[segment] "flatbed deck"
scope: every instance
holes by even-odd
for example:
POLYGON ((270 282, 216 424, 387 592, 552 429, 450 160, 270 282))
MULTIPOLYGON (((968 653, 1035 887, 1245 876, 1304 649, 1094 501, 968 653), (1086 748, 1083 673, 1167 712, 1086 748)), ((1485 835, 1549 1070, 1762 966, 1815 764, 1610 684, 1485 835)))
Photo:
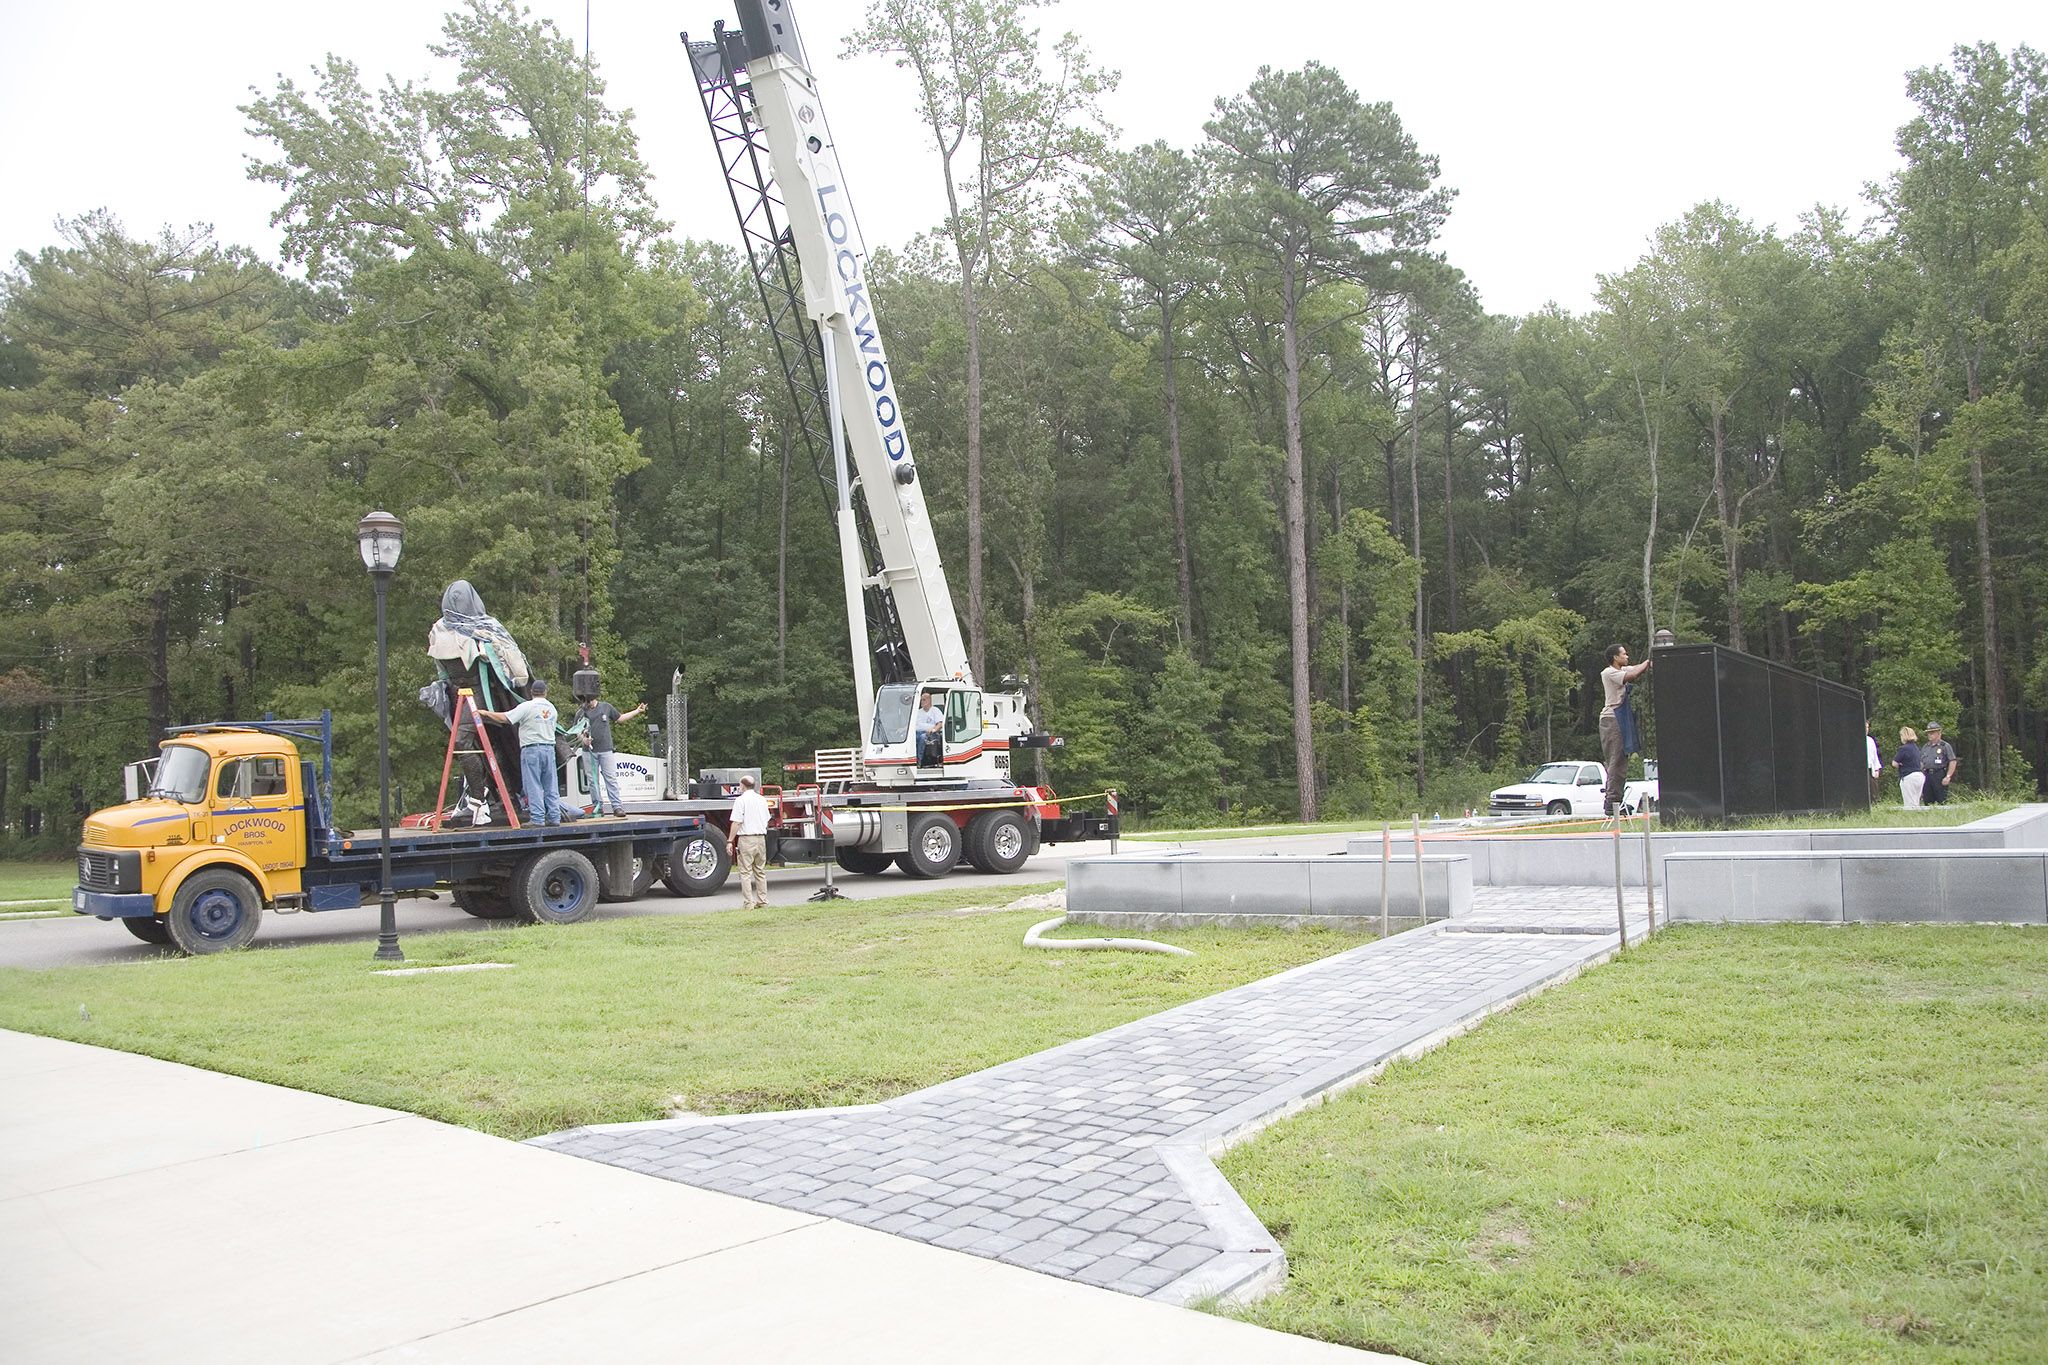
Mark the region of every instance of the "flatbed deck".
MULTIPOLYGON (((550 847, 579 847, 593 843, 631 840, 636 844, 668 842, 701 832, 706 824, 699 816, 675 814, 631 814, 620 817, 584 818, 553 825, 504 825, 445 827, 439 830, 402 827, 392 829, 390 852, 395 861, 484 853, 510 853, 550 847)), ((320 861, 331 867, 353 867, 381 859, 384 844, 378 831, 328 831, 317 843, 320 861)))

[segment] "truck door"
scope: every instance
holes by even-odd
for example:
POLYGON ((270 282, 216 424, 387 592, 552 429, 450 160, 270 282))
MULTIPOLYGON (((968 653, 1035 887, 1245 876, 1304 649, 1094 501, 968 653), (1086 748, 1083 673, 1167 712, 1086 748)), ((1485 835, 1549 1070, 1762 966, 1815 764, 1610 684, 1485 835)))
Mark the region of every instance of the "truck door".
POLYGON ((946 700, 947 722, 945 739, 947 756, 952 757, 969 757, 980 750, 983 740, 983 727, 980 692, 966 688, 956 688, 949 693, 946 700))
MULTIPOLYGON (((282 756, 263 755, 221 759, 213 790, 213 841, 241 851, 267 872, 278 874, 295 873, 304 846, 303 807, 294 793, 296 765, 282 756)), ((296 890, 296 876, 291 876, 291 886, 273 879, 273 890, 296 890)))

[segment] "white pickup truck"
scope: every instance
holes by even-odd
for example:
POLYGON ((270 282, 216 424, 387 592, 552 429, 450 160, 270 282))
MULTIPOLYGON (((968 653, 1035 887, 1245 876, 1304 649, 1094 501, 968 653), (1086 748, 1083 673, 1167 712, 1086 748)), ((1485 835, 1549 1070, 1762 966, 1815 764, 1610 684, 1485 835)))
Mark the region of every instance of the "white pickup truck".
MULTIPOLYGON (((1605 774, 1601 764, 1589 761, 1563 761, 1544 764, 1524 782, 1494 790, 1489 796, 1488 812, 1495 815, 1602 815, 1605 774)), ((1622 811, 1630 815, 1655 807, 1658 799, 1657 761, 1645 760, 1646 778, 1625 784, 1622 811)))

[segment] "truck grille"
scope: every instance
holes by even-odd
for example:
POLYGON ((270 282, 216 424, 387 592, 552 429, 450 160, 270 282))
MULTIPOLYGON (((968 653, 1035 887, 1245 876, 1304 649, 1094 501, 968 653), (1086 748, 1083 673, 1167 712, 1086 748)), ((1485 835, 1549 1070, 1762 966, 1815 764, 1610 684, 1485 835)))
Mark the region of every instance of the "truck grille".
POLYGON ((80 849, 78 853, 78 884, 89 890, 114 891, 118 889, 118 878, 116 860, 114 853, 80 849))

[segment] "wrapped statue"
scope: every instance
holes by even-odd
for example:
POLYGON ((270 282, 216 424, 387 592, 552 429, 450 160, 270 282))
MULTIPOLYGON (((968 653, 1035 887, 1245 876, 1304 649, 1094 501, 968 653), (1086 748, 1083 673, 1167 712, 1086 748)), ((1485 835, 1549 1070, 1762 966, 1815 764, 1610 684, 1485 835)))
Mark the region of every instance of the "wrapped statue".
POLYGON ((453 741, 462 777, 462 791, 446 821, 451 824, 504 823, 506 815, 484 756, 483 744, 491 744, 513 801, 520 797, 520 768, 516 736, 504 727, 479 726, 476 710, 506 710, 523 701, 530 678, 524 654, 501 622, 487 613, 479 594, 467 580, 455 580, 443 592, 441 617, 429 628, 427 651, 436 663, 439 679, 422 690, 419 699, 449 724, 454 720, 458 692, 469 690, 473 704, 464 709, 453 741))

